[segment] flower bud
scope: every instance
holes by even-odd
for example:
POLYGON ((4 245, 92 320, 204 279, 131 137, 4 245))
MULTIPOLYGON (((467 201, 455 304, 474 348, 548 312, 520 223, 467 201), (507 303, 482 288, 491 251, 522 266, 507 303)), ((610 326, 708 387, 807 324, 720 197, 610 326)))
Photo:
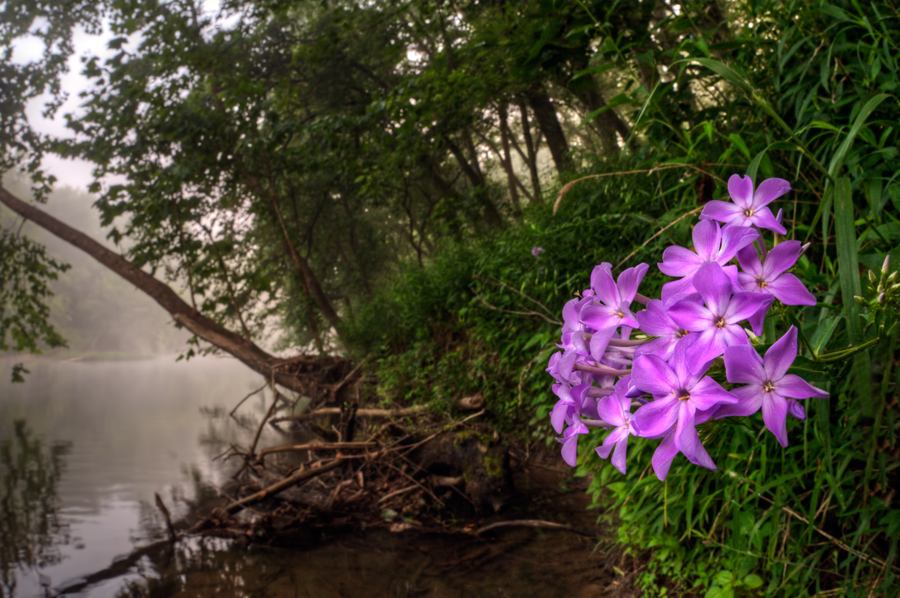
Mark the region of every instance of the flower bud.
POLYGON ((877 298, 877 302, 880 304, 883 304, 885 299, 885 292, 882 291, 878 296, 877 298))
POLYGON ((854 298, 859 304, 863 306, 867 305, 867 301, 862 297, 855 294, 854 298))
POLYGON ((898 274, 900 274, 900 271, 896 271, 892 273, 887 277, 887 283, 892 283, 896 281, 898 277, 898 274))
POLYGON ((888 254, 885 258, 881 269, 881 274, 885 275, 889 272, 890 255, 888 254))
POLYGON ((877 280, 875 273, 871 270, 868 270, 868 277, 870 282, 874 284, 877 280))

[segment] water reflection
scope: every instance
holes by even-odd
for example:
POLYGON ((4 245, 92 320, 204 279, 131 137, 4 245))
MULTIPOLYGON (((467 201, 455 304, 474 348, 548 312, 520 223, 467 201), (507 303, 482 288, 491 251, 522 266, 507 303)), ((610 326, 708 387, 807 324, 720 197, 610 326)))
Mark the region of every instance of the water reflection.
POLYGON ((70 525, 60 518, 59 483, 65 468, 65 459, 71 448, 71 442, 48 443, 33 434, 24 419, 16 419, 14 423, 13 437, 0 442, 0 472, 2 476, 0 487, 0 572, 0 596, 15 596, 18 571, 22 568, 35 570, 59 563, 64 557, 59 547, 70 543, 70 525))

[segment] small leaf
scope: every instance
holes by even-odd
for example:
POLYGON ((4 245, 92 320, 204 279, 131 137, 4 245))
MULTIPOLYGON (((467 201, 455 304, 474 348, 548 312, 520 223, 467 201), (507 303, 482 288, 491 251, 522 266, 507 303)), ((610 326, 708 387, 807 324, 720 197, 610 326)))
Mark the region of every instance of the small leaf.
POLYGON ((743 578, 743 583, 745 587, 751 590, 757 589, 762 586, 764 582, 762 578, 755 574, 749 574, 743 578))

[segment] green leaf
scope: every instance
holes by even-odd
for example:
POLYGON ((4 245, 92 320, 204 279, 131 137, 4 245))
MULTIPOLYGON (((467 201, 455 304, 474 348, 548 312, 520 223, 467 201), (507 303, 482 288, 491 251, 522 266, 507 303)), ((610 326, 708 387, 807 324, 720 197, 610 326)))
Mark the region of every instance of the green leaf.
POLYGON ((730 584, 734 581, 735 575, 730 571, 723 570, 718 572, 717 572, 714 579, 721 586, 726 586, 730 584))
POLYGON ((849 132, 829 164, 828 171, 832 178, 836 177, 840 169, 843 165, 847 153, 855 138, 869 116, 883 101, 891 96, 888 94, 880 94, 871 98, 860 111, 853 123, 849 132))
POLYGON ((743 583, 745 587, 751 590, 757 589, 762 586, 764 582, 762 578, 755 574, 749 574, 743 578, 743 583))

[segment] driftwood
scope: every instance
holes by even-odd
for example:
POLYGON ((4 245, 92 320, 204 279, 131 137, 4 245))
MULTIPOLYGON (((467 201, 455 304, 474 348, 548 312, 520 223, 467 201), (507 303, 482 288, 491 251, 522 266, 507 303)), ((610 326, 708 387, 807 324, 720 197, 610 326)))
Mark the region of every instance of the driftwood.
POLYGON ((277 447, 268 448, 261 451, 256 458, 256 463, 262 463, 265 457, 270 454, 286 452, 296 452, 322 450, 363 450, 373 448, 379 445, 374 442, 314 442, 297 445, 288 445, 277 447))
MULTIPOLYGON (((391 418, 396 417, 402 417, 421 414, 427 412, 428 407, 424 405, 416 405, 411 407, 387 409, 371 408, 360 408, 355 411, 355 417, 391 418)), ((271 425, 287 421, 305 421, 327 416, 342 415, 342 409, 338 407, 324 407, 300 414, 275 418, 268 420, 271 425)), ((461 411, 475 411, 483 408, 486 402, 482 394, 478 393, 471 396, 461 398, 454 401, 454 407, 461 411)))
MULTIPOLYGON (((230 514, 234 514, 240 511, 249 505, 261 501, 293 486, 301 482, 318 476, 334 469, 342 463, 342 459, 335 459, 330 462, 317 468, 309 469, 304 469, 280 481, 265 488, 254 494, 234 502, 225 507, 223 510, 230 514)), ((205 524, 209 520, 205 520, 192 527, 189 531, 199 531, 205 524)))

